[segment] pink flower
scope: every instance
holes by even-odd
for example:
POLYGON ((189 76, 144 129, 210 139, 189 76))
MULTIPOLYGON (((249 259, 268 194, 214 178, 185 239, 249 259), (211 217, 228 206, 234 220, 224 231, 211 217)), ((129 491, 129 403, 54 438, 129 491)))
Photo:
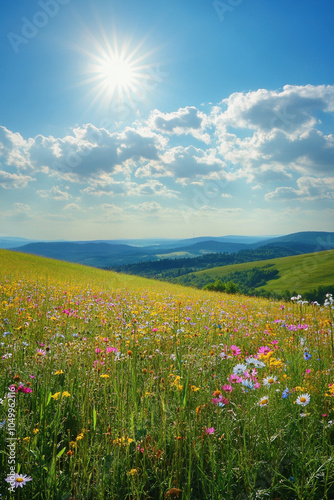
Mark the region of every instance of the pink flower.
POLYGON ((222 390, 226 392, 232 392, 233 389, 231 385, 224 385, 223 387, 222 385, 222 390))
POLYGON ((118 352, 117 348, 113 347, 107 347, 106 351, 108 352, 106 353, 110 353, 112 352, 116 353, 118 352))
POLYGON ((208 428, 205 428, 206 435, 207 434, 211 435, 214 434, 215 430, 213 427, 212 427, 208 428))
POLYGON ((35 376, 34 375, 30 375, 31 380, 32 379, 35 379, 35 376))
POLYGON ((254 388, 257 389, 261 387, 261 384, 257 382, 257 383, 254 384, 254 388))
POLYGON ((31 393, 33 392, 31 388, 27 387, 26 387, 22 389, 22 392, 27 393, 31 393))
POLYGON ((233 355, 236 356, 240 354, 241 353, 241 349, 235 345, 231 345, 230 349, 231 349, 233 355))
POLYGON ((108 338, 104 338, 103 340, 104 342, 108 342, 110 340, 108 338))
POLYGON ((96 348, 95 351, 96 354, 98 354, 102 351, 101 350, 100 348, 96 348))
POLYGON ((231 374, 231 375, 228 379, 229 382, 234 383, 241 383, 242 381, 242 377, 239 377, 239 376, 235 374, 231 374))
POLYGON ((271 351, 270 347, 266 346, 260 346, 258 350, 258 353, 265 354, 266 354, 271 351))
POLYGON ((152 328, 152 332, 156 332, 159 330, 156 328, 152 328))
POLYGON ((311 369, 306 369, 306 373, 308 374, 311 373, 311 369))

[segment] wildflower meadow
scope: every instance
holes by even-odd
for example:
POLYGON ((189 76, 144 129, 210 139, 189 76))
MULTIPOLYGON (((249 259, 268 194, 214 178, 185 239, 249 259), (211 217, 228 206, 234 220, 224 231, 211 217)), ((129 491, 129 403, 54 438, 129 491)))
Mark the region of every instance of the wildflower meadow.
POLYGON ((144 499, 163 500, 173 498, 197 500, 234 499, 318 500, 334 498, 334 379, 333 298, 328 294, 325 304, 308 304, 295 297, 288 303, 196 290, 0 250, 0 492, 2 498, 76 500, 92 499, 139 500, 144 499))

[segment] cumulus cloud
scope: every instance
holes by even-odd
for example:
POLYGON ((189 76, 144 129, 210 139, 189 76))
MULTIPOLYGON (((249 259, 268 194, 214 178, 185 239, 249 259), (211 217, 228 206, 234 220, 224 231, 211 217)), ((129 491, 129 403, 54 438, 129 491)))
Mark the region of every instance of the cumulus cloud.
POLYGON ((51 189, 47 190, 38 190, 37 193, 39 195, 43 198, 50 198, 56 200, 67 200, 71 197, 70 196, 69 192, 65 190, 65 191, 60 188, 58 187, 60 186, 53 186, 51 189))
POLYGON ((165 134, 176 135, 183 135, 190 134, 194 136, 194 137, 207 143, 210 142, 210 138, 209 134, 204 132, 204 130, 208 123, 207 115, 196 108, 192 106, 189 106, 170 113, 163 113, 158 110, 154 110, 151 114, 148 121, 149 126, 154 130, 157 130, 165 134))
POLYGON ((29 182, 34 180, 33 178, 27 175, 5 172, 7 171, 0 170, 0 186, 5 189, 20 189, 25 188, 28 184, 29 182))
POLYGON ((302 177, 297 180, 298 189, 287 186, 282 186, 278 187, 273 191, 265 195, 266 200, 290 200, 295 199, 303 201, 326 200, 334 200, 334 178, 324 178, 302 177))
POLYGON ((142 177, 172 177, 178 182, 182 183, 200 178, 209 178, 215 175, 219 177, 225 175, 224 168, 225 163, 217 157, 214 150, 203 150, 192 146, 186 147, 179 146, 168 150, 162 155, 159 162, 152 162, 148 163, 144 166, 137 169, 136 175, 142 177))
POLYGON ((318 121, 317 116, 318 112, 334 112, 334 86, 326 85, 315 86, 311 85, 301 86, 285 85, 281 91, 262 89, 245 93, 240 92, 232 94, 221 102, 227 109, 219 116, 225 126, 230 126, 236 128, 263 129, 262 130, 282 129, 291 133, 298 130, 309 129, 315 125, 318 121))

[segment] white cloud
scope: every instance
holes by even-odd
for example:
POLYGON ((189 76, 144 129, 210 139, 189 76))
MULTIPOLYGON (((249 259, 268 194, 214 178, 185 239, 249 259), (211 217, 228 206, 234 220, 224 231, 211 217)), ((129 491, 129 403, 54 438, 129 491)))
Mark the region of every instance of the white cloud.
POLYGON ((278 187, 272 192, 269 193, 264 197, 268 200, 288 200, 297 199, 303 201, 326 200, 334 200, 334 178, 324 178, 302 177, 297 180, 298 190, 292 187, 282 186, 278 187))
POLYGON ((14 173, 13 174, 2 170, 0 170, 0 186, 5 189, 21 189, 26 187, 30 181, 36 180, 31 177, 27 175, 18 174, 14 173))
POLYGON ((62 190, 59 186, 53 186, 51 189, 47 190, 38 190, 37 193, 39 195, 43 198, 51 198, 55 200, 67 200, 71 197, 70 196, 69 192, 67 191, 62 190))

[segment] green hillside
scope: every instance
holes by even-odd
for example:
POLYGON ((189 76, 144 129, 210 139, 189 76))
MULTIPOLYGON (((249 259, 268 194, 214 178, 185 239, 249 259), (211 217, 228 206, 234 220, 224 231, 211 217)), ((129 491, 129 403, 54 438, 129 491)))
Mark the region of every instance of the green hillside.
POLYGON ((285 290, 295 291, 299 294, 321 286, 330 286, 334 284, 334 250, 322 252, 258 261, 213 268, 188 274, 175 279, 175 282, 181 284, 202 287, 209 283, 219 279, 223 281, 229 280, 233 281, 234 274, 257 269, 267 269, 274 270, 278 273, 275 279, 271 279, 265 284, 260 286, 265 290, 281 293, 285 290))
POLYGON ((101 291, 113 289, 150 290, 158 292, 162 292, 167 288, 172 292, 184 291, 183 287, 133 275, 120 274, 112 271, 108 271, 83 265, 17 252, 0 249, 0 275, 8 279, 20 279, 24 274, 24 277, 35 282, 37 287, 43 283, 46 287, 50 282, 65 283, 69 283, 74 286, 90 286, 99 287, 101 291))

